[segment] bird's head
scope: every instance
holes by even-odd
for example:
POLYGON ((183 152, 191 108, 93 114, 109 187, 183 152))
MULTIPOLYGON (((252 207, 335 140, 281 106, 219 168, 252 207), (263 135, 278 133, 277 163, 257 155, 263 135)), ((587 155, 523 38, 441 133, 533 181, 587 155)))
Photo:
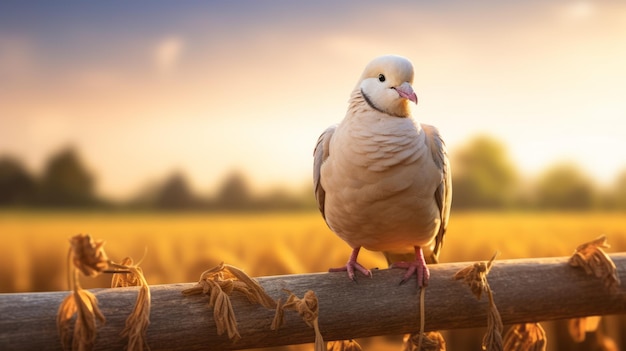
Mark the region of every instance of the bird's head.
POLYGON ((403 57, 391 55, 377 57, 367 65, 362 75, 357 87, 361 92, 365 99, 371 107, 382 112, 398 117, 409 117, 410 111, 408 102, 411 101, 417 104, 417 97, 411 85, 413 81, 414 74, 413 67, 410 61, 403 57))

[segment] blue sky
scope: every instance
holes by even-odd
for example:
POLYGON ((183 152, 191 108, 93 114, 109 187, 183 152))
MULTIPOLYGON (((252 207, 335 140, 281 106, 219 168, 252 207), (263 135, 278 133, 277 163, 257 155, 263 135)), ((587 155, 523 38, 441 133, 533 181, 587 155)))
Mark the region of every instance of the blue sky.
POLYGON ((476 133, 488 133, 504 141, 520 170, 531 177, 558 160, 572 160, 597 179, 609 183, 617 172, 626 168, 626 64, 626 5, 618 1, 559 1, 554 2, 450 1, 397 2, 359 1, 301 3, 288 1, 185 2, 184 6, 170 2, 32 2, 2 1, 0 7, 0 152, 21 158, 32 171, 39 171, 49 154, 67 145, 75 145, 98 178, 99 192, 118 198, 128 197, 146 183, 159 181, 176 169, 187 173, 196 191, 209 192, 230 171, 237 168, 249 174, 257 190, 282 184, 300 188, 310 177, 312 149, 320 132, 343 118, 349 94, 366 63, 377 55, 392 53, 406 56, 414 63, 416 74, 414 86, 421 102, 413 109, 416 120, 438 126, 453 151, 476 133))

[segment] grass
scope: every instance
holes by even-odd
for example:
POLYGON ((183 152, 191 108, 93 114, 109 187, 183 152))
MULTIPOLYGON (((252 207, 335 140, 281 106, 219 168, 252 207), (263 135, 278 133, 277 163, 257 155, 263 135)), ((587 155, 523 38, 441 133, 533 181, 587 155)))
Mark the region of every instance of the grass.
MULTIPOLYGON (((65 290, 65 259, 68 246, 67 238, 78 233, 86 233, 106 241, 105 250, 112 259, 120 261, 126 256, 132 256, 136 261, 146 254, 142 267, 150 284, 158 284, 195 281, 203 270, 222 261, 245 269, 248 274, 256 276, 325 271, 328 267, 343 265, 350 252, 349 247, 328 229, 318 213, 218 214, 150 214, 54 212, 44 213, 14 212, 0 212, 0 232, 4 242, 0 249, 0 292, 65 290)), ((576 246, 605 233, 613 247, 611 251, 626 251, 626 216, 622 213, 527 213, 461 212, 452 216, 441 257, 441 262, 484 260, 489 259, 495 250, 500 251, 499 259, 570 255, 576 246)), ((382 267, 386 265, 382 255, 363 250, 359 259, 365 266, 382 267)))
MULTIPOLYGON (((145 255, 142 266, 149 284, 159 284, 196 281, 202 271, 222 261, 241 268, 252 276, 259 276, 326 271, 330 267, 344 265, 350 252, 350 248, 330 231, 318 213, 217 214, 150 214, 49 212, 39 213, 6 211, 0 213, 0 233, 3 243, 0 247, 0 292, 67 290, 65 264, 69 237, 78 233, 90 233, 94 238, 106 240, 105 249, 109 257, 118 262, 130 255, 137 261, 145 255)), ((571 255, 576 246, 605 233, 612 247, 609 252, 626 251, 626 216, 622 213, 526 213, 462 212, 453 214, 441 256, 441 262, 488 260, 496 250, 500 251, 499 259, 571 255)), ((362 251, 359 261, 367 267, 386 267, 385 259, 378 253, 362 251)), ((87 287, 107 287, 111 277, 104 277, 100 280, 84 280, 83 285, 87 287)), ((383 337, 367 349, 398 349, 397 342, 386 348, 387 341, 383 337)))

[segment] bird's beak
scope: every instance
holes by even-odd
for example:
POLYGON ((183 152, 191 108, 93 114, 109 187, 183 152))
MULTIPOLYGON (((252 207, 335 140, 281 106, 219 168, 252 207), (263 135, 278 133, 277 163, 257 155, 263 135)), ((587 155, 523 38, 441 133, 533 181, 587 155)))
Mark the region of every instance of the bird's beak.
POLYGON ((405 98, 415 103, 416 104, 418 103, 418 99, 412 87, 408 82, 405 82, 400 85, 394 88, 402 98, 405 98))

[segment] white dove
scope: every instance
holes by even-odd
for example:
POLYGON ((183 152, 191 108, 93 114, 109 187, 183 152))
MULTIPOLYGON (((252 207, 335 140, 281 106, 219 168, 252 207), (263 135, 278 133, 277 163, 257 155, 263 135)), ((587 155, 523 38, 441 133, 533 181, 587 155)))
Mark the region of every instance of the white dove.
POLYGON ((322 133, 314 150, 314 186, 318 206, 329 228, 354 249, 345 266, 329 271, 347 271, 349 278, 355 280, 355 270, 371 277, 371 272, 356 261, 361 247, 374 251, 382 251, 391 264, 396 258, 410 256, 409 260, 393 263, 392 267, 408 268, 401 282, 405 282, 416 273, 419 287, 426 286, 430 277, 423 250, 427 251, 431 260, 436 263, 448 222, 451 200, 451 173, 445 145, 436 127, 416 122, 410 115, 409 100, 417 104, 417 97, 412 87, 414 73, 412 64, 408 59, 397 56, 381 56, 368 64, 351 95, 346 116, 340 124, 331 126, 322 133))

